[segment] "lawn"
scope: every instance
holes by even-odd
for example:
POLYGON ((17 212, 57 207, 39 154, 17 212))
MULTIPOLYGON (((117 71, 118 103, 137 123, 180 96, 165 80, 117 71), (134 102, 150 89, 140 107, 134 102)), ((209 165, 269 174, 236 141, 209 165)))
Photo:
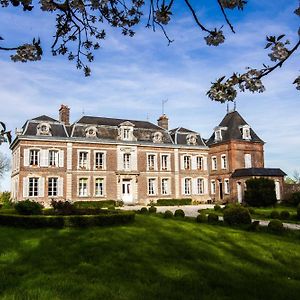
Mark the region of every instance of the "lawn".
POLYGON ((125 226, 103 227, 84 229, 42 229, 29 230, 4 227, 0 228, 0 299, 128 299, 181 299, 256 299, 299 299, 300 291, 300 233, 292 233, 281 236, 261 232, 257 233, 217 226, 184 221, 166 220, 156 216, 137 215, 134 223, 125 226))

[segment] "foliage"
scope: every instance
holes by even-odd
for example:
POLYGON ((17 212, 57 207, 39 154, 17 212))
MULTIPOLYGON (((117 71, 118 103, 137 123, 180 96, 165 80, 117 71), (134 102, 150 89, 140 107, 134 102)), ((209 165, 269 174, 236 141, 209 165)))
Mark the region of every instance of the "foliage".
POLYGON ((296 206, 299 204, 300 204, 300 192, 296 192, 292 193, 288 199, 287 198, 287 202, 291 205, 296 206))
POLYGON ((51 204, 52 208, 53 206, 54 211, 56 214, 69 215, 73 214, 76 209, 72 203, 68 201, 56 201, 52 199, 51 204))
POLYGON ((182 209, 178 209, 176 210, 175 211, 174 216, 177 217, 184 218, 185 216, 185 214, 183 210, 182 209))
POLYGON ((13 206, 13 204, 10 199, 11 197, 11 193, 7 191, 3 192, 2 192, 0 196, 0 208, 12 208, 13 206))
POLYGON ((173 214, 170 210, 166 210, 163 215, 163 217, 167 219, 172 218, 173 218, 173 214))
POLYGON ((117 210, 112 213, 107 213, 96 215, 77 215, 67 216, 63 215, 53 216, 47 216, 43 215, 35 216, 24 216, 9 214, 0 214, 0 225, 4 225, 18 227, 31 228, 54 227, 60 228, 63 227, 79 227, 96 226, 100 226, 120 224, 125 224, 134 220, 135 215, 134 212, 128 211, 117 211, 117 210))
POLYGON ((157 209, 154 205, 151 205, 148 210, 150 214, 151 213, 156 213, 157 209))
POLYGON ((197 214, 196 221, 198 223, 206 223, 207 222, 207 218, 206 214, 199 214, 198 216, 197 214))
POLYGON ((222 210, 221 206, 217 204, 217 205, 214 206, 214 210, 217 211, 221 211, 222 210))
POLYGON ((273 180, 266 178, 252 178, 254 179, 249 179, 246 181, 247 189, 245 192, 245 196, 244 199, 246 203, 250 206, 258 207, 261 206, 269 206, 274 204, 277 202, 275 190, 275 184, 273 180))
POLYGON ((28 200, 20 201, 15 205, 15 209, 19 214, 24 215, 37 215, 42 214, 42 210, 43 206, 40 204, 34 201, 27 199, 28 200))
MULTIPOLYGON (((0 179, 4 174, 4 173, 8 172, 10 167, 10 161, 8 157, 0 152, 0 179)), ((0 137, 1 139, 1 134, 0 137)), ((1 142, 0 144, 1 146, 1 142)))
POLYGON ((257 220, 253 221, 252 222, 249 226, 248 229, 250 231, 258 231, 259 229, 259 223, 261 223, 257 220))
POLYGON ((192 199, 188 198, 183 198, 185 199, 158 199, 156 205, 159 206, 174 206, 187 205, 191 205, 192 203, 192 199))
POLYGON ((108 208, 112 209, 113 208, 116 206, 122 206, 122 203, 118 202, 114 200, 103 200, 101 201, 78 201, 74 202, 74 207, 77 208, 108 208))
POLYGON ((238 205, 234 205, 229 207, 224 210, 224 215, 223 213, 224 218, 224 222, 231 226, 234 225, 251 224, 251 217, 249 212, 248 209, 242 206, 238 205))
POLYGON ((272 212, 271 210, 270 217, 272 219, 279 219, 280 218, 280 214, 279 211, 275 210, 273 210, 272 212))
POLYGON ((143 214, 147 214, 148 212, 148 211, 147 207, 143 207, 140 209, 140 213, 143 214))
POLYGON ((268 229, 272 232, 276 233, 280 233, 283 232, 284 228, 282 222, 279 220, 277 219, 273 219, 275 220, 271 220, 268 225, 268 229))
POLYGON ((297 207, 297 219, 300 220, 300 202, 299 205, 297 207))
POLYGON ((207 217, 207 218, 208 223, 214 224, 218 223, 219 219, 218 215, 214 213, 209 213, 207 217))
POLYGON ((288 220, 290 217, 290 213, 288 211, 284 210, 280 212, 280 219, 283 220, 288 220))

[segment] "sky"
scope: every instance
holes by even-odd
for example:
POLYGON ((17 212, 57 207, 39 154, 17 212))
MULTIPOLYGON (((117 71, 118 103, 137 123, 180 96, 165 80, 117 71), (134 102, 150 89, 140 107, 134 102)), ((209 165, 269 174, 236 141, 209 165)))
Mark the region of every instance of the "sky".
MULTIPOLYGON (((40 37, 45 52, 41 62, 15 63, 10 60, 10 52, 0 51, 0 118, 12 131, 23 126, 26 120, 45 114, 57 119, 59 106, 63 103, 71 108, 71 121, 75 123, 83 114, 98 116, 140 120, 148 120, 155 123, 162 112, 162 100, 169 100, 165 105, 165 112, 170 120, 170 128, 181 126, 198 132, 207 139, 226 114, 226 105, 212 101, 205 95, 211 83, 223 75, 230 75, 234 72, 244 72, 246 67, 260 68, 263 63, 271 64, 268 55, 269 51, 264 49, 266 36, 285 34, 292 44, 296 42, 299 19, 293 12, 299 4, 299 0, 249 0, 244 11, 227 11, 236 31, 236 35, 231 33, 214 1, 193 1, 198 15, 208 28, 222 27, 226 37, 225 43, 218 47, 206 46, 204 39, 205 34, 195 24, 184 4, 184 0, 177 0, 170 24, 166 28, 169 35, 175 41, 169 46, 161 31, 153 32, 145 27, 146 19, 136 28, 136 35, 132 38, 122 36, 119 30, 107 28, 107 36, 95 56, 95 61, 91 64, 92 77, 85 77, 66 57, 52 57, 50 50, 55 23, 55 16, 41 11, 36 7, 32 12, 22 12, 21 8, 0 8, 0 34, 5 40, 0 45, 12 46, 29 41, 34 37, 40 37)), ((273 72, 263 81, 267 90, 262 94, 238 93, 236 105, 239 112, 253 129, 265 142, 265 166, 280 168, 291 176, 294 170, 300 170, 300 139, 299 132, 300 94, 292 83, 299 74, 300 68, 299 51, 287 61, 281 69, 273 72)), ((10 175, 8 172, 0 181, 0 190, 10 190, 10 175)), ((10 155, 8 145, 3 143, 0 147, 0 152, 10 155)))

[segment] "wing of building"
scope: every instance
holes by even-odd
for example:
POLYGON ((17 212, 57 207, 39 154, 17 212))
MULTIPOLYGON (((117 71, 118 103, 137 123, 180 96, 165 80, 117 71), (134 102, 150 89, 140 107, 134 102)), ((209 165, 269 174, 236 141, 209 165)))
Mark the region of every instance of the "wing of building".
POLYGON ((44 115, 27 121, 22 128, 16 131, 16 137, 11 145, 12 155, 12 196, 15 201, 31 198, 48 207, 52 199, 77 201, 94 200, 120 200, 127 204, 146 203, 159 199, 190 198, 198 202, 217 201, 242 201, 245 180, 250 177, 263 176, 275 179, 278 199, 282 193, 282 182, 284 174, 280 169, 264 169, 263 147, 264 143, 236 111, 228 113, 206 142, 199 133, 180 127, 169 131, 167 115, 162 115, 158 120, 157 125, 146 121, 85 116, 73 124, 70 124, 70 109, 63 104, 59 111, 59 120, 44 115))

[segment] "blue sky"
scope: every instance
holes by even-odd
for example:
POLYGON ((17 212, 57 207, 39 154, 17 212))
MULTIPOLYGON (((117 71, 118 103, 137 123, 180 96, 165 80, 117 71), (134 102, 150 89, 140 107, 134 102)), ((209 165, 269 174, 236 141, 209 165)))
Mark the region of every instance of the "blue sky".
MULTIPOLYGON (((12 8, 8 9, 0 8, 0 33, 6 40, 7 44, 11 46, 19 41, 26 42, 37 36, 41 38, 43 46, 47 47, 42 61, 37 63, 11 63, 8 52, 0 52, 0 101, 1 105, 0 118, 11 130, 22 126, 26 120, 44 114, 57 118, 60 104, 67 104, 71 109, 71 120, 76 121, 82 114, 121 118, 149 120, 155 123, 161 112, 161 100, 168 99, 165 110, 170 119, 170 127, 183 126, 199 132, 207 139, 226 113, 226 105, 210 101, 206 94, 211 82, 222 75, 230 75, 234 71, 243 72, 247 66, 259 67, 264 63, 269 63, 267 53, 264 49, 266 35, 286 33, 291 42, 296 41, 299 19, 293 12, 299 2, 298 0, 259 0, 249 0, 244 12, 228 11, 236 31, 234 36, 225 25, 226 42, 215 49, 205 45, 203 38, 205 34, 196 27, 182 0, 177 0, 174 17, 167 28, 169 34, 175 41, 169 46, 160 31, 154 33, 140 25, 134 38, 123 37, 119 32, 108 29, 106 39, 102 44, 102 49, 97 52, 92 68, 92 76, 87 78, 63 57, 51 57, 49 47, 54 28, 54 15, 49 17, 37 8, 31 13, 24 13, 19 9, 12 8)), ((300 74, 299 50, 281 69, 272 73, 264 81, 267 91, 261 94, 241 93, 237 99, 237 109, 265 142, 265 167, 278 167, 291 175, 294 169, 300 170, 300 143, 299 130, 300 94, 291 83, 300 74)), ((197 10, 201 20, 212 28, 221 26, 224 22, 221 14, 216 11, 215 1, 191 1, 198 4, 197 10)), ((8 190, 10 185, 9 174, 0 182, 0 190, 8 190)), ((9 153, 7 145, 1 145, 0 152, 9 153)))

